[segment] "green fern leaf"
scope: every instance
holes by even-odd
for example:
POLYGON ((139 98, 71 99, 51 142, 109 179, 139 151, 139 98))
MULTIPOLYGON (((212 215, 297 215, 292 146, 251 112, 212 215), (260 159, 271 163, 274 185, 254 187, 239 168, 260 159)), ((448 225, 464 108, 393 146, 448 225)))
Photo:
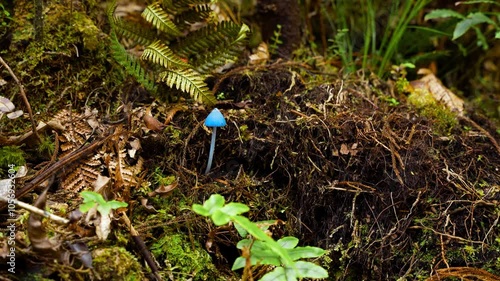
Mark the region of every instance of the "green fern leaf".
POLYGON ((186 8, 194 5, 205 4, 207 4, 211 2, 210 0, 163 0, 162 3, 162 7, 166 10, 173 13, 177 13, 187 9, 186 8))
POLYGON ((175 68, 191 68, 191 66, 183 61, 176 55, 172 51, 169 47, 163 44, 159 41, 156 41, 145 49, 141 57, 142 59, 147 60, 160 65, 168 69, 175 68))
MULTIPOLYGON (((241 26, 231 22, 222 22, 216 25, 207 26, 189 34, 185 39, 179 42, 175 47, 174 51, 181 57, 189 57, 189 56, 208 52, 217 46, 221 46, 222 45, 227 46, 231 44, 231 42, 240 41, 239 37, 244 36, 239 32, 244 28, 241 26)), ((245 24, 244 26, 245 36, 248 28, 245 24)))
POLYGON ((173 36, 182 36, 182 33, 170 18, 168 14, 162 8, 159 3, 155 3, 146 7, 142 14, 142 16, 146 21, 150 23, 154 26, 159 30, 173 36))
POLYGON ((185 69, 183 70, 168 70, 163 72, 159 74, 160 80, 165 83, 170 87, 175 88, 189 94, 192 98, 198 102, 204 103, 210 105, 214 105, 216 102, 214 95, 210 92, 204 80, 204 76, 201 75, 190 69, 185 69))
POLYGON ((122 20, 114 15, 117 5, 115 0, 110 3, 110 5, 107 10, 107 14, 111 27, 112 31, 116 34, 133 40, 140 44, 144 45, 148 45, 152 43, 156 37, 155 33, 150 27, 137 24, 133 24, 122 20))
POLYGON ((154 77, 140 65, 139 59, 129 54, 125 49, 119 42, 117 38, 115 33, 112 32, 111 37, 111 41, 110 45, 111 53, 114 59, 131 75, 147 90, 154 94, 156 93, 157 87, 154 81, 154 77))
POLYGON ((249 30, 247 26, 243 24, 238 34, 232 38, 227 38, 234 40, 223 44, 219 44, 215 49, 210 52, 204 52, 195 59, 193 64, 197 71, 201 73, 208 73, 221 66, 231 62, 235 61, 240 53, 243 46, 245 44, 247 35, 246 34, 249 30))
POLYGON ((183 30, 184 29, 191 23, 200 22, 205 21, 210 15, 212 11, 209 5, 207 4, 202 4, 200 5, 196 5, 189 8, 189 9, 177 14, 176 14, 174 22, 179 28, 183 30))
POLYGON ((149 28, 136 23, 131 23, 127 22, 115 17, 112 27, 116 34, 123 37, 134 40, 137 43, 143 45, 148 45, 152 43, 157 37, 156 32, 149 27, 149 28))

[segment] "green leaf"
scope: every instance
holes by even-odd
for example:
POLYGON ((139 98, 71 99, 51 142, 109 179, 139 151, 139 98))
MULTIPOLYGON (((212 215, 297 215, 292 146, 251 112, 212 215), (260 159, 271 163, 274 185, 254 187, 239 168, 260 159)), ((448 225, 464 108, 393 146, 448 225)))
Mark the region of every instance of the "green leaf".
POLYGON ((183 69, 181 70, 178 69, 174 70, 167 70, 159 74, 161 81, 165 82, 168 86, 172 88, 175 86, 175 88, 189 94, 190 96, 198 102, 204 103, 208 105, 214 105, 217 101, 214 95, 210 91, 204 81, 204 76, 198 73, 191 69, 183 69))
POLYGON ((297 260, 303 258, 313 258, 318 257, 324 255, 325 251, 321 248, 317 247, 306 246, 304 247, 299 247, 292 249, 291 248, 288 252, 292 260, 297 260))
POLYGON ((109 214, 112 209, 116 209, 121 207, 125 207, 129 205, 127 203, 114 200, 112 201, 107 202, 98 205, 97 209, 101 215, 105 216, 109 215, 109 214))
POLYGON ((242 257, 238 257, 234 262, 232 268, 230 269, 234 271, 245 267, 246 263, 246 259, 242 257))
POLYGON ((84 200, 83 202, 85 203, 88 202, 95 202, 99 204, 101 204, 106 203, 106 202, 102 196, 101 194, 95 192, 89 191, 82 191, 80 194, 84 200))
POLYGON ((182 36, 182 32, 178 28, 170 19, 168 14, 162 9, 159 3, 155 3, 147 6, 145 10, 143 11, 142 16, 146 21, 150 23, 157 28, 162 31, 169 35, 178 36, 182 36))
POLYGON ((277 267, 272 271, 264 275, 260 280, 261 281, 296 281, 298 276, 294 273, 293 269, 291 272, 287 272, 284 267, 277 267))
POLYGON ((278 240, 277 243, 281 245, 283 248, 288 249, 292 249, 298 245, 299 241, 299 239, 295 237, 291 236, 287 236, 278 240))
POLYGON ((155 41, 155 42, 148 46, 144 51, 141 57, 142 59, 147 60, 160 65, 168 69, 177 68, 191 68, 188 64, 182 61, 181 58, 174 54, 168 46, 164 44, 159 41, 155 41))
MULTIPOLYGON (((245 267, 246 263, 246 259, 243 257, 238 257, 233 264, 232 269, 232 270, 236 270, 245 267)), ((253 266, 260 264, 261 264, 259 260, 256 258, 252 256, 251 258, 250 256, 250 264, 253 266)))
POLYGON ((112 209, 115 209, 127 207, 129 205, 125 202, 115 200, 111 200, 113 201, 109 201, 105 204, 108 206, 112 209))
POLYGON ((243 239, 241 240, 237 243, 237 248, 241 250, 242 249, 245 247, 249 248, 253 240, 247 239, 243 239))
POLYGON ((210 212, 205 208, 202 205, 198 204, 193 204, 192 209, 194 212, 200 215, 205 216, 209 216, 210 214, 210 212))
POLYGON ((466 17, 461 14, 452 10, 448 9, 436 9, 425 15, 424 20, 426 20, 426 21, 431 19, 442 18, 454 17, 455 18, 463 19, 466 17))
POLYGON ((211 216, 211 217, 215 225, 219 226, 227 224, 231 219, 231 217, 224 213, 219 209, 218 208, 211 216))
POLYGON ((97 205, 97 203, 93 201, 89 201, 91 202, 87 202, 80 205, 79 209, 82 213, 86 213, 87 212, 95 206, 97 205))
POLYGON ((244 228, 237 223, 234 223, 234 225, 238 233, 241 237, 246 237, 248 233, 244 228))
POLYGON ((298 274, 300 278, 327 278, 328 276, 328 272, 323 268, 311 262, 299 261, 295 263, 295 265, 298 270, 298 274))
POLYGON ((275 253, 279 255, 282 259, 284 264, 288 266, 293 266, 293 261, 290 257, 285 249, 270 237, 262 230, 258 226, 253 223, 247 218, 243 216, 232 216, 233 221, 239 224, 244 228, 253 236, 257 239, 268 243, 268 247, 275 253))
POLYGON ((270 248, 268 243, 259 240, 255 240, 252 244, 245 243, 247 248, 251 246, 250 251, 251 257, 256 259, 256 261, 260 264, 267 264, 276 266, 280 266, 282 263, 279 255, 276 253, 270 248))
POLYGON ((111 210, 112 209, 108 207, 110 206, 104 205, 98 205, 97 207, 97 211, 103 216, 108 216, 111 210))
POLYGON ((247 205, 240 203, 227 203, 221 210, 221 211, 230 216, 240 215, 241 214, 249 211, 249 207, 247 205))
POLYGON ((224 197, 218 194, 213 194, 209 199, 204 202, 203 207, 210 213, 208 214, 212 214, 216 211, 223 207, 225 201, 224 197))
POLYGON ((473 13, 468 15, 466 19, 464 19, 457 23, 457 24, 453 33, 453 37, 452 40, 454 40, 460 37, 464 34, 472 27, 478 24, 483 23, 492 23, 492 20, 486 16, 482 13, 473 13))
POLYGON ((495 39, 500 39, 500 31, 496 31, 495 35, 495 39))
POLYGON ((101 215, 107 216, 111 209, 115 209, 128 206, 127 203, 114 200, 110 201, 105 201, 102 195, 98 193, 89 191, 83 191, 80 193, 83 199, 84 203, 80 207, 80 211, 86 212, 92 208, 97 205, 97 209, 101 215))

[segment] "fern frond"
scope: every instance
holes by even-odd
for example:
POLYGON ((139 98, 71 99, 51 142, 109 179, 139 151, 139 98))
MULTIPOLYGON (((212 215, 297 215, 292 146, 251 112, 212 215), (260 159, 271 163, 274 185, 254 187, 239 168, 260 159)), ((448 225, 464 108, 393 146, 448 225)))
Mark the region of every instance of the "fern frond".
POLYGON ((239 33, 232 38, 227 38, 227 40, 233 40, 231 41, 224 41, 223 43, 215 45, 215 47, 209 52, 204 52, 197 55, 195 59, 192 59, 192 64, 198 72, 203 73, 209 73, 217 68, 230 62, 234 62, 237 58, 240 53, 242 48, 246 42, 247 33, 249 29, 246 25, 242 25, 240 29, 239 33))
POLYGON ((113 0, 107 10, 107 14, 109 22, 111 26, 111 30, 117 35, 122 36, 135 41, 136 43, 144 45, 148 45, 152 43, 156 37, 156 33, 152 30, 150 26, 145 26, 138 24, 130 23, 122 20, 122 19, 115 16, 114 13, 117 7, 116 0, 113 0))
POLYGON ((122 36, 128 39, 130 39, 141 45, 148 45, 152 43, 158 36, 157 36, 156 32, 149 27, 143 26, 137 23, 127 22, 115 17, 114 22, 112 26, 117 35, 122 36))
POLYGON ((174 54, 170 48, 159 41, 156 41, 145 49, 141 57, 143 60, 147 60, 160 65, 167 69, 176 68, 191 68, 191 66, 181 60, 181 58, 174 54))
POLYGON ((140 60, 136 57, 129 54, 125 49, 119 42, 117 38, 115 33, 112 32, 111 37, 111 41, 110 45, 111 53, 113 57, 119 64, 125 68, 127 72, 137 80, 144 88, 152 93, 156 93, 157 87, 154 81, 154 76, 146 70, 140 65, 140 60))
POLYGON ((203 4, 199 5, 196 5, 189 8, 189 9, 177 14, 175 17, 174 21, 178 27, 179 26, 181 30, 182 29, 190 23, 201 22, 206 20, 210 15, 212 11, 209 4, 203 4))
POLYGON ((214 105, 216 102, 214 95, 210 92, 204 80, 204 76, 190 69, 186 69, 182 70, 168 70, 161 73, 159 75, 160 80, 165 83, 171 88, 175 88, 189 94, 192 98, 198 102, 204 103, 210 105, 214 105))
POLYGON ((171 19, 170 19, 168 14, 162 8, 159 3, 155 3, 147 6, 145 10, 143 11, 142 16, 146 21, 150 23, 154 26, 159 30, 167 34, 175 36, 180 36, 183 34, 171 19))
POLYGON ((163 0, 161 3, 162 7, 169 12, 176 13, 184 11, 188 7, 196 5, 204 4, 208 4, 212 1, 208 0, 163 0))
POLYGON ((204 53, 214 48, 214 46, 229 45, 234 41, 239 41, 244 39, 243 35, 246 37, 246 32, 249 28, 245 25, 241 26, 234 23, 225 21, 218 24, 217 25, 207 26, 189 34, 186 38, 178 43, 175 47, 174 51, 181 57, 187 57, 201 53, 204 53), (239 33, 245 26, 244 32, 241 34, 239 33))

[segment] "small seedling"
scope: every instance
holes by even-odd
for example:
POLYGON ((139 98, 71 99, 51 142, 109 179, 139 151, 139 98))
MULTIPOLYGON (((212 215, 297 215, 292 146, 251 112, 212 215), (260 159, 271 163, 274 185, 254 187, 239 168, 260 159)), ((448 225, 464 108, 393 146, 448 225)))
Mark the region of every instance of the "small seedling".
POLYGON ((117 209, 122 207, 126 207, 129 205, 124 202, 114 200, 106 201, 101 194, 95 192, 89 191, 83 191, 80 193, 83 199, 83 204, 79 206, 80 211, 84 213, 88 211, 97 205, 97 211, 103 216, 108 216, 112 209, 117 209))

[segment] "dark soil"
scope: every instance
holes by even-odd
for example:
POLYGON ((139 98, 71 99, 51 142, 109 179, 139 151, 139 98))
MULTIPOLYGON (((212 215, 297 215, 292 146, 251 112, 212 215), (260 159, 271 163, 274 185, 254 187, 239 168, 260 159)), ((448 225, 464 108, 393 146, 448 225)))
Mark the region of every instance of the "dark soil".
MULTIPOLYGON (((213 193, 223 194, 227 201, 246 203, 250 208, 250 220, 279 220, 271 229, 274 238, 292 235, 300 238, 301 244, 323 247, 329 254, 317 262, 329 270, 330 280, 424 280, 448 267, 455 268, 455 277, 486 276, 481 268, 500 276, 498 209, 500 194, 500 135, 488 119, 471 109, 451 122, 430 117, 408 103, 406 93, 398 92, 394 81, 355 75, 344 77, 299 63, 283 62, 259 66, 238 66, 214 79, 214 93, 225 96, 216 106, 226 117, 228 126, 218 129, 214 163, 208 176, 203 174, 206 167, 211 131, 202 124, 211 108, 180 99, 176 105, 155 101, 140 86, 123 76, 106 54, 104 39, 92 51, 82 44, 86 34, 66 36, 61 26, 60 38, 75 40, 60 46, 56 55, 29 41, 8 42, 11 48, 6 60, 24 83, 37 120, 60 122, 60 127, 53 124, 39 133, 54 144, 54 153, 40 153, 33 138, 21 139, 17 137, 29 132, 30 122, 25 118, 10 122, 3 118, 0 125, 0 146, 15 144, 23 149, 30 173, 15 184, 26 191, 20 199, 31 204, 44 187, 48 188, 47 204, 53 212, 67 218, 82 202, 77 192, 92 189, 97 179, 104 175, 111 179, 104 192, 107 198, 127 202, 130 206, 114 217, 107 240, 97 240, 95 224, 79 217, 67 226, 58 226, 50 220, 28 219, 29 214, 19 209, 15 240, 19 273, 1 280, 25 280, 42 276, 56 280, 87 280, 101 276, 126 276, 123 267, 140 274, 134 278, 145 278, 151 271, 142 261, 152 252, 163 278, 177 280, 237 280, 239 275, 229 269, 239 253, 234 245, 241 239, 232 226, 217 227, 190 210, 191 204, 204 202, 213 193), (201 254, 185 263, 167 249, 182 244, 180 252, 201 254), (11 52, 14 48, 39 54, 39 58, 20 64, 22 54, 11 52), (90 252, 95 264, 94 269, 83 268, 90 252), (202 269, 186 269, 197 260, 203 260, 202 269), (209 253, 215 267, 201 258, 209 253)), ((8 85, 0 87, 14 97, 16 106, 26 111, 12 80, 7 79, 8 85)), ((294 47, 295 33, 283 30, 286 47, 281 54, 286 58, 294 47)), ((4 238, 0 257, 4 271, 7 250, 4 238)), ((1 212, 2 233, 7 233, 7 215, 1 212)), ((256 280, 267 268, 261 268, 254 272, 256 280)), ((295 17, 296 10, 290 10, 290 19, 295 17)), ((281 2, 271 1, 282 10, 281 2)), ((9 75, 1 68, 2 77, 9 75)))

